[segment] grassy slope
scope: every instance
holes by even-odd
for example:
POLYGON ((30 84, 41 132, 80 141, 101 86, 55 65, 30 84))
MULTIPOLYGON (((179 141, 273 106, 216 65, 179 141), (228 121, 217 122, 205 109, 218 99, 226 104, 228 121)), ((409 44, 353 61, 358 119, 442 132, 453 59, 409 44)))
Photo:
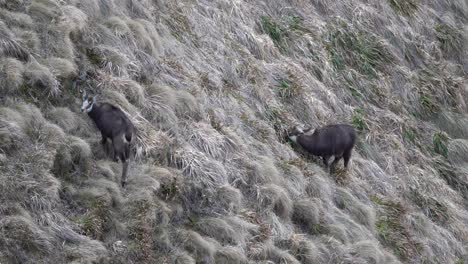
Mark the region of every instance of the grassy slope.
POLYGON ((44 0, 0 0, 0 263, 178 263, 378 263, 467 263, 468 254, 468 114, 467 48, 468 6, 464 0, 312 1, 256 1, 44 0), (100 96, 98 100, 116 103, 130 115, 139 129, 138 157, 131 167, 128 188, 119 188, 120 166, 106 159, 99 145, 99 134, 87 116, 79 112, 79 88, 89 87, 100 96), (301 154, 284 140, 286 129, 295 124, 317 126, 336 122, 350 122, 360 130, 360 138, 349 173, 329 176, 315 160, 301 154))

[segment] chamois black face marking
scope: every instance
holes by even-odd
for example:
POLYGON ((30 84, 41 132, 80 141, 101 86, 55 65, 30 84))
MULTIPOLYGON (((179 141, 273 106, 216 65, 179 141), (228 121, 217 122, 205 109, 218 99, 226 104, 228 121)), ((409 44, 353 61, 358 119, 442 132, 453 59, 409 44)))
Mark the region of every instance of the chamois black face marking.
POLYGON ((90 97, 88 97, 84 99, 81 109, 82 112, 89 112, 91 111, 95 101, 95 99, 90 97))
POLYGON ((339 160, 343 157, 345 169, 347 169, 349 161, 351 157, 352 150, 355 144, 356 138, 356 134, 354 129, 352 126, 344 124, 336 124, 322 127, 314 130, 311 128, 304 130, 296 126, 288 133, 288 137, 294 142, 298 144, 313 155, 322 157, 324 163, 327 170, 331 173, 334 167, 339 160), (329 165, 329 160, 333 155, 334 159, 331 165, 329 165))
POLYGON ((288 134, 289 140, 290 138, 293 142, 297 143, 297 137, 300 135, 304 134, 304 131, 300 128, 297 126, 293 128, 288 134))
POLYGON ((96 97, 89 97, 84 91, 83 96, 83 102, 80 111, 87 112, 89 116, 94 122, 101 133, 102 138, 101 143, 103 146, 106 153, 109 154, 107 143, 109 139, 111 142, 114 155, 113 160, 117 162, 119 160, 123 163, 121 183, 123 187, 127 181, 128 161, 130 157, 130 152, 132 141, 135 135, 135 129, 132 123, 121 109, 118 108, 113 105, 107 103, 99 104, 96 103, 96 97))

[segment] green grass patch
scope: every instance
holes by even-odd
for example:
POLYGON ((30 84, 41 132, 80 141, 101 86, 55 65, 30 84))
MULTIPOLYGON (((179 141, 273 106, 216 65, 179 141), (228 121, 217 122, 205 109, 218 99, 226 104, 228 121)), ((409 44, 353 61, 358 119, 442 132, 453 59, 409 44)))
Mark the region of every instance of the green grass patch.
POLYGON ((81 227, 82 228, 85 235, 93 238, 98 239, 100 238, 103 232, 103 220, 94 214, 90 213, 92 214, 87 214, 81 218, 77 221, 78 223, 81 227))
POLYGON ((438 154, 441 155, 446 158, 448 157, 448 141, 449 139, 447 135, 443 132, 438 132, 434 134, 433 139, 433 151, 438 154))
POLYGON ((370 200, 377 204, 378 205, 384 205, 384 200, 381 198, 377 196, 373 195, 370 198, 370 200))
POLYGON ((419 0, 388 0, 389 4, 396 13, 407 16, 411 16, 412 15, 417 11, 419 3, 419 0))
POLYGON ((413 144, 416 144, 417 141, 416 141, 419 136, 416 130, 412 128, 404 128, 403 131, 403 138, 406 139, 404 140, 413 144))
POLYGON ((276 91, 279 97, 284 100, 288 100, 300 95, 302 92, 302 87, 293 79, 295 79, 293 75, 288 73, 289 77, 287 78, 283 78, 279 80, 277 86, 276 91))
POLYGON ((360 92, 356 89, 352 87, 349 87, 351 92, 351 94, 354 98, 359 99, 363 98, 362 97, 360 92))
POLYGON ((342 20, 329 24, 329 29, 324 38, 325 47, 329 54, 331 63, 336 70, 343 70, 347 67, 350 67, 362 74, 371 77, 377 77, 377 72, 382 70, 389 64, 393 63, 394 57, 389 50, 382 39, 377 36, 367 32, 354 29, 354 28, 342 20))
POLYGON ((420 103, 423 109, 428 113, 434 113, 438 111, 439 107, 433 100, 429 95, 423 93, 423 94, 420 95, 420 103))
POLYGON ((293 16, 288 16, 286 17, 286 21, 288 25, 288 28, 292 30, 300 31, 304 31, 305 29, 302 24, 303 20, 302 18, 298 16, 292 15, 293 16))
POLYGON ((272 20, 272 18, 267 16, 261 16, 261 24, 263 29, 265 33, 267 33, 273 41, 277 44, 281 43, 285 33, 285 29, 280 26, 279 24, 272 20))
POLYGON ((364 112, 362 109, 358 108, 354 110, 354 113, 352 117, 352 125, 357 129, 361 131, 367 130, 368 128, 368 126, 364 119, 364 112))
POLYGON ((90 48, 86 49, 86 55, 90 62, 96 65, 99 65, 103 63, 104 59, 102 56, 97 53, 94 49, 88 49, 90 48))
POLYGON ((91 237, 95 239, 102 240, 106 223, 110 221, 110 213, 109 209, 106 205, 106 202, 102 198, 98 197, 87 197, 84 201, 80 201, 88 211, 82 217, 78 218, 76 222, 82 229, 85 235, 91 237))
POLYGON ((302 24, 303 20, 300 16, 290 15, 288 16, 284 16, 277 19, 273 18, 269 16, 260 16, 260 24, 263 32, 268 34, 278 48, 283 52, 287 50, 288 44, 287 44, 291 39, 294 33, 307 32, 307 30, 302 24))
POLYGON ((292 87, 291 82, 287 79, 281 79, 279 82, 278 88, 277 90, 280 97, 286 99, 291 98, 293 95, 292 87))

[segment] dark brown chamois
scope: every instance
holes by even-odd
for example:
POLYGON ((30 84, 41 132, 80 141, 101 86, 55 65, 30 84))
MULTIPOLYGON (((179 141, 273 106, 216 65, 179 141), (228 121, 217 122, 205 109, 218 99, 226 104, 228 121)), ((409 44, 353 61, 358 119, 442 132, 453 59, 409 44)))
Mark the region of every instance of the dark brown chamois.
POLYGON ((102 137, 101 143, 106 153, 109 154, 107 144, 107 140, 110 139, 112 143, 113 151, 114 155, 113 160, 118 162, 118 158, 123 163, 121 181, 122 187, 124 187, 127 181, 127 177, 131 146, 132 140, 135 136, 135 129, 132 123, 124 113, 122 110, 108 103, 97 104, 95 98, 87 96, 86 92, 84 90, 83 97, 83 103, 81 109, 82 112, 87 112, 89 116, 94 122, 101 133, 102 137))
POLYGON ((344 159, 344 163, 345 169, 347 169, 351 154, 356 141, 356 134, 354 129, 352 126, 344 124, 337 124, 333 125, 329 125, 313 130, 310 128, 304 131, 296 126, 288 135, 291 140, 301 146, 311 154, 322 157, 323 161, 328 172, 331 173, 338 161, 342 158, 344 159), (334 159, 331 165, 329 165, 329 159, 334 155, 334 159))

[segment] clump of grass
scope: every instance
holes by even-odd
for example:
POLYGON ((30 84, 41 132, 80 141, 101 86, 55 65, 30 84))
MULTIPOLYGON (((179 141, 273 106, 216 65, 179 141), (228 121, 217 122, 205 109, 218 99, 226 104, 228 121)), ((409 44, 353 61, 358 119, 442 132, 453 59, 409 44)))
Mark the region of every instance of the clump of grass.
POLYGON ((361 131, 368 129, 368 126, 364 119, 364 112, 362 109, 358 108, 357 110, 356 108, 352 117, 352 123, 355 128, 361 131))
POLYGON ((223 125, 222 123, 217 116, 214 109, 211 108, 207 110, 208 114, 208 115, 211 126, 213 128, 219 132, 221 132, 223 127, 223 125))
POLYGON ((44 97, 50 95, 55 96, 60 93, 60 87, 59 83, 56 79, 52 73, 49 68, 37 62, 32 62, 27 64, 25 70, 24 75, 26 82, 20 89, 21 90, 32 97, 44 97))
POLYGON ((228 264, 235 263, 248 263, 248 261, 244 254, 238 249, 234 247, 225 247, 218 250, 217 251, 215 255, 215 263, 224 263, 228 264))
POLYGON ((301 17, 294 15, 290 16, 288 16, 286 17, 288 24, 289 28, 292 30, 304 30, 304 26, 303 28, 302 23, 303 19, 301 17))
POLYGON ((269 122, 273 127, 275 131, 278 138, 281 142, 285 142, 286 140, 287 133, 290 126, 288 125, 289 123, 287 118, 286 113, 284 110, 277 107, 269 107, 266 112, 266 117, 269 122))
POLYGON ((99 240, 103 238, 104 232, 105 224, 108 220, 109 214, 106 212, 108 208, 107 208, 103 199, 96 198, 94 199, 90 199, 88 206, 87 206, 89 210, 86 214, 81 217, 77 219, 77 222, 82 229, 85 235, 99 240))
POLYGON ((292 99, 293 98, 301 94, 302 90, 302 87, 295 82, 293 78, 281 78, 278 82, 277 88, 277 92, 280 98, 284 100, 292 99))
POLYGON ((414 256, 420 249, 420 245, 416 242, 413 239, 406 228, 402 224, 405 218, 406 210, 401 203, 392 201, 375 196, 370 198, 379 206, 380 216, 375 223, 375 227, 383 244, 393 249, 394 253, 401 259, 405 261, 414 256))
POLYGON ((144 200, 139 200, 133 201, 132 208, 133 221, 129 229, 130 237, 136 245, 134 249, 138 259, 143 262, 152 262, 154 257, 152 249, 154 241, 153 240, 154 221, 152 213, 152 205, 150 202, 143 199, 144 200))
POLYGON ((173 178, 173 180, 172 181, 167 183, 168 184, 162 184, 161 187, 160 191, 162 195, 166 201, 169 200, 173 199, 180 191, 180 189, 179 185, 177 181, 177 178, 173 178))
POLYGON ((391 63, 395 60, 393 56, 382 39, 377 36, 365 31, 357 30, 340 19, 329 25, 329 31, 326 33, 324 42, 326 50, 328 51, 333 66, 338 70, 342 70, 348 67, 354 68, 356 70, 360 73, 370 77, 376 77, 378 71, 382 71, 386 65, 391 63))
POLYGON ((464 41, 463 36, 460 30, 448 24, 440 23, 435 26, 435 33, 437 38, 440 43, 441 50, 447 53, 451 53, 455 51, 458 52, 462 51, 464 47, 464 41))
POLYGON ((259 202, 263 208, 268 208, 281 218, 285 219, 289 219, 293 210, 293 206, 292 201, 287 193, 284 189, 279 186, 272 184, 265 186, 260 188, 259 202))
POLYGON ((406 16, 410 16, 416 12, 418 8, 419 0, 388 0, 389 4, 396 13, 401 14, 406 16))
POLYGON ((447 135, 443 132, 438 132, 434 134, 433 138, 433 142, 434 152, 441 155, 446 158, 448 158, 448 141, 449 139, 447 135))
POLYGON ((343 21, 339 20, 329 25, 329 31, 326 33, 324 41, 325 47, 329 54, 333 66, 338 70, 342 70, 348 67, 353 68, 362 74, 371 77, 376 77, 378 71, 382 71, 386 65, 390 64, 394 61, 394 57, 382 39, 375 35, 361 30, 357 30, 343 21))
POLYGON ((57 149, 56 154, 54 160, 52 171, 56 176, 58 178, 73 179, 78 178, 82 175, 79 174, 87 174, 90 168, 91 160, 91 151, 90 147, 86 142, 81 139, 76 137, 70 136, 64 143, 61 147, 57 149))
POLYGON ((104 62, 104 58, 100 55, 93 49, 86 49, 86 55, 90 62, 96 65, 100 65, 104 62))
POLYGON ((4 94, 14 94, 19 88, 23 83, 23 74, 25 69, 23 63, 18 60, 11 58, 5 58, 0 64, 0 91, 4 94))
POLYGON ((447 107, 456 108, 460 103, 459 98, 462 85, 462 80, 454 76, 452 72, 448 68, 446 64, 432 64, 418 71, 415 77, 414 83, 417 85, 419 93, 419 100, 423 110, 429 114, 433 114, 439 111, 442 106, 447 107))
POLYGON ((6 0, 4 1, 0 1, 0 6, 3 7, 4 7, 9 10, 15 10, 19 9, 24 5, 24 1, 22 0, 6 0))
POLYGON ((305 232, 312 234, 312 235, 317 234, 322 234, 325 232, 325 228, 323 225, 322 220, 320 216, 320 209, 318 205, 312 201, 306 200, 300 200, 294 203, 292 219, 293 223, 297 225, 305 232))
POLYGON ((267 33, 275 43, 280 43, 282 40, 284 33, 284 29, 280 27, 280 25, 267 16, 261 16, 261 24, 265 33, 267 33))
POLYGON ((448 209, 446 205, 432 197, 429 197, 420 193, 416 190, 412 190, 412 197, 414 202, 423 209, 423 213, 430 218, 440 223, 444 223, 449 220, 448 209))
POLYGON ((418 137, 418 134, 416 130, 412 128, 404 128, 403 131, 403 136, 405 140, 412 143, 412 144, 416 144, 416 141, 418 137))
POLYGON ((424 93, 423 92, 420 96, 420 103, 424 110, 429 113, 434 113, 438 111, 439 107, 431 98, 430 96, 424 93))
POLYGON ((461 193, 464 198, 468 200, 468 183, 463 178, 461 173, 455 168, 450 164, 443 160, 439 159, 435 161, 433 166, 436 168, 439 173, 439 174, 447 183, 450 186, 454 189, 461 193))
POLYGON ((294 15, 285 16, 277 19, 267 16, 260 16, 260 22, 262 30, 267 34, 268 34, 278 48, 283 51, 287 48, 287 43, 291 38, 293 32, 302 32, 307 30, 302 26, 302 18, 298 16, 294 15))

